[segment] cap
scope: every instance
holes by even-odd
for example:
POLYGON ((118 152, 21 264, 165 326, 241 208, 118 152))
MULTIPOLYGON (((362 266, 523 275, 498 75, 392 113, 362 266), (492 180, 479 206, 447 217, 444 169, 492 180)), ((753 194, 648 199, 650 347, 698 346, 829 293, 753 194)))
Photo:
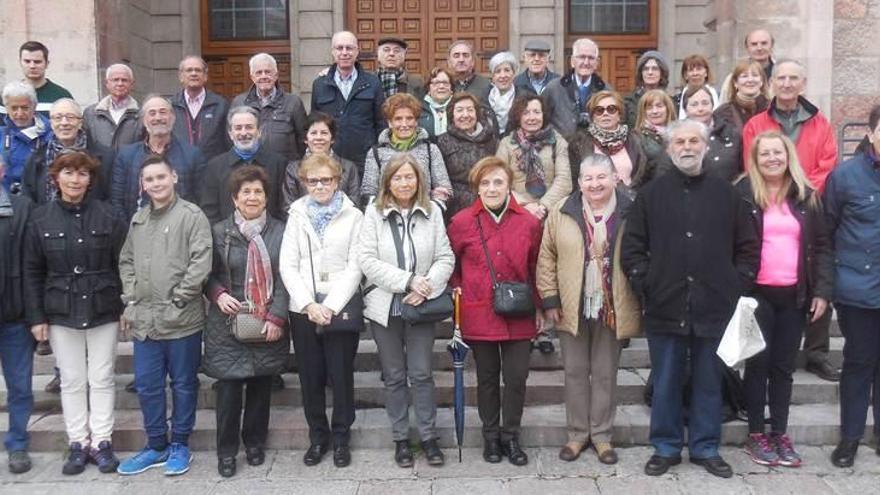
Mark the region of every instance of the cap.
POLYGON ((385 44, 391 43, 396 44, 403 48, 403 49, 407 49, 408 45, 403 39, 395 37, 384 37, 378 40, 377 46, 381 46, 385 44))
POLYGON ((551 47, 546 41, 539 39, 528 40, 523 50, 538 52, 551 52, 551 47))

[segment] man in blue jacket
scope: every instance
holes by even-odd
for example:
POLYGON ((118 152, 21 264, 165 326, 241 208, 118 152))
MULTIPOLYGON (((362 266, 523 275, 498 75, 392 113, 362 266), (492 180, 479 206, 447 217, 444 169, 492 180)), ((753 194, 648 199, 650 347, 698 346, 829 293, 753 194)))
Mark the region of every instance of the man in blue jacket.
POLYGON ((3 118, 0 130, 0 151, 6 163, 5 177, 2 184, 10 194, 17 194, 21 192, 25 166, 32 153, 38 148, 46 144, 52 136, 51 126, 47 118, 36 112, 37 104, 36 92, 31 85, 17 80, 4 85, 2 92, 2 101, 7 113, 3 118))

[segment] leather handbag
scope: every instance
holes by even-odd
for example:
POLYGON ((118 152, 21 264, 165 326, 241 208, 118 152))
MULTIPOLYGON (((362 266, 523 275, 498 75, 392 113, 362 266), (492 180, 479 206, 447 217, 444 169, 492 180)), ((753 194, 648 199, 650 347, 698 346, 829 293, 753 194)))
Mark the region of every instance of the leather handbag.
MULTIPOLYGON (((318 326, 322 331, 341 332, 360 332, 364 327, 364 304, 360 286, 343 308, 335 315, 331 319, 330 324, 318 326)), ((311 240, 307 237, 312 281, 315 294, 315 299, 317 303, 322 303, 327 295, 317 292, 316 282, 312 254, 311 240)))
MULTIPOLYGON (((266 343, 265 334, 262 333, 265 321, 254 314, 254 305, 249 301, 245 301, 242 305, 237 314, 229 317, 232 334, 237 341, 247 344, 258 343, 266 343)), ((230 237, 228 231, 225 238, 224 257, 224 264, 225 264, 230 287, 232 284, 231 271, 229 263, 230 237)))
POLYGON ((497 281, 493 264, 484 238, 483 230, 479 216, 477 222, 482 247, 488 264, 493 290, 493 306, 495 313, 501 316, 522 317, 535 314, 534 298, 531 287, 528 283, 512 281, 497 281))

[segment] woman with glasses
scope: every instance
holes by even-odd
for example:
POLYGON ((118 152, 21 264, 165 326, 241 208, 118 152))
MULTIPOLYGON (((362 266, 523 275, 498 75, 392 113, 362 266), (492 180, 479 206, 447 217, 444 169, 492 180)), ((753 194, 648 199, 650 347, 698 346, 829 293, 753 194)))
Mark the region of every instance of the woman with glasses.
POLYGON ((418 119, 419 126, 426 131, 431 142, 436 142, 437 137, 446 133, 449 125, 446 110, 453 92, 452 87, 453 74, 446 69, 441 67, 436 67, 429 72, 427 93, 421 103, 421 113, 418 119))
POLYGON ((635 124, 637 116, 638 102, 645 92, 656 89, 666 91, 670 77, 669 66, 664 56, 659 51, 649 50, 642 54, 637 61, 636 67, 634 91, 625 97, 625 107, 621 106, 623 122, 632 129, 635 124))
POLYGON ((733 182, 742 173, 742 155, 743 151, 741 134, 735 127, 733 122, 725 120, 715 120, 713 114, 715 101, 711 91, 706 87, 701 87, 692 93, 686 92, 684 96, 687 118, 704 124, 710 131, 709 142, 703 162, 704 169, 719 176, 728 181, 733 182))

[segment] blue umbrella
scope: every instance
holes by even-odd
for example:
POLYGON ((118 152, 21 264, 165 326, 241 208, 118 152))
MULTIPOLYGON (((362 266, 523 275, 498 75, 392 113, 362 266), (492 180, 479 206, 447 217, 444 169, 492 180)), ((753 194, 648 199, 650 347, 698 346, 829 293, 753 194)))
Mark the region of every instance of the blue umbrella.
POLYGON ((447 345, 447 350, 450 354, 453 362, 454 380, 454 413, 456 436, 459 453, 459 463, 462 459, 462 445, 464 429, 465 390, 463 373, 464 371, 464 362, 470 348, 462 339, 460 324, 460 295, 459 291, 453 291, 454 311, 454 329, 453 336, 447 345))

